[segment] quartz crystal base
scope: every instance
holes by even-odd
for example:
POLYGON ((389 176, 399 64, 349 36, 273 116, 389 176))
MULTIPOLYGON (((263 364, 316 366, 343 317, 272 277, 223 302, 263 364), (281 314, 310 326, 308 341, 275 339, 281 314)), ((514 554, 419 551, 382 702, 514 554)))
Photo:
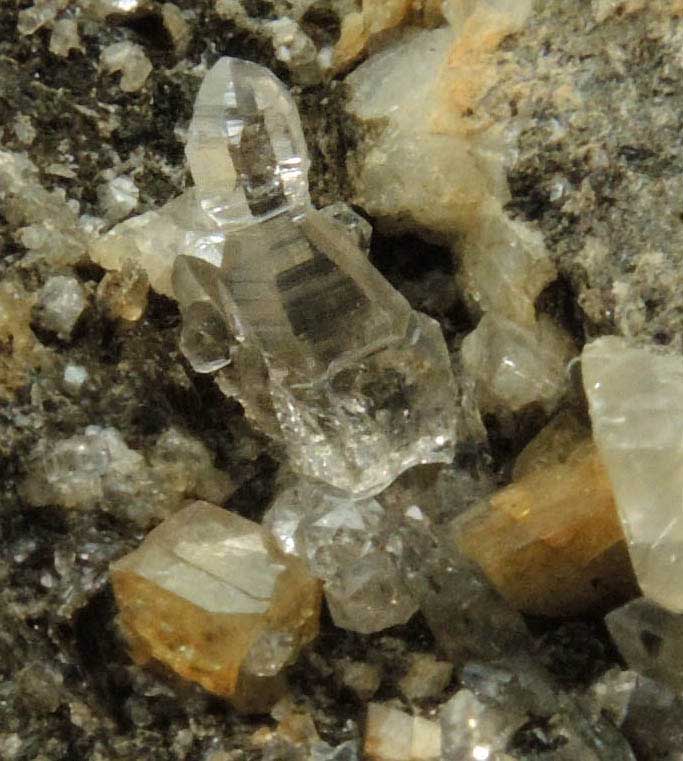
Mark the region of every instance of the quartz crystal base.
POLYGON ((449 354, 437 322, 411 309, 405 300, 382 277, 337 225, 312 209, 301 219, 283 215, 227 236, 222 266, 184 255, 176 261, 173 284, 185 318, 181 347, 197 372, 209 372, 234 363, 233 388, 225 371, 218 383, 239 397, 249 417, 273 437, 283 441, 292 471, 327 484, 336 490, 362 497, 378 493, 406 469, 422 463, 451 461, 454 449, 457 396, 449 354))

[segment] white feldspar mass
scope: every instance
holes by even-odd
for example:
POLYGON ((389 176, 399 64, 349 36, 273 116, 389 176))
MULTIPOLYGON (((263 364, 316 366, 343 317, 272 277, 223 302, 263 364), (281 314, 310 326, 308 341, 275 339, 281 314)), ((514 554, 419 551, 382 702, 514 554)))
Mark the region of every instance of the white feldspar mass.
POLYGON ((333 216, 314 210, 308 199, 307 173, 309 162, 298 115, 288 91, 269 71, 255 64, 224 58, 210 70, 201 86, 189 132, 187 155, 196 184, 194 207, 189 199, 184 209, 195 229, 203 224, 213 237, 203 251, 193 243, 175 261, 173 286, 185 320, 181 347, 197 372, 214 372, 234 361, 240 375, 250 367, 248 388, 242 377, 237 395, 245 398, 246 413, 284 443, 292 470, 359 497, 378 493, 407 468, 423 463, 450 461, 455 439, 456 391, 448 351, 438 324, 418 312, 372 266, 354 240, 333 216))
POLYGON ((583 381, 589 402, 594 437, 611 481, 637 579, 644 594, 673 611, 683 613, 683 357, 650 349, 634 347, 618 337, 603 337, 587 345, 582 354, 583 381))
POLYGON ((474 142, 435 128, 432 118, 444 94, 439 90, 438 73, 446 60, 453 41, 453 30, 445 27, 434 30, 410 30, 355 69, 345 80, 350 89, 348 111, 362 123, 385 126, 378 139, 373 140, 355 180, 357 202, 375 216, 408 228, 427 229, 450 236, 470 227, 472 217, 485 199, 494 196, 505 202, 508 194, 503 171, 503 160, 492 151, 480 151, 474 142))

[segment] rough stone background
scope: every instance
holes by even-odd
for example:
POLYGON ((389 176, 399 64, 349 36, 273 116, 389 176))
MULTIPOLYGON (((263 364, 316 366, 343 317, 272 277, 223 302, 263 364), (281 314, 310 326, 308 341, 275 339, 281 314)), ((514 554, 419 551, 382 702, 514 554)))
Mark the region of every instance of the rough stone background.
MULTIPOLYGON (((163 430, 174 424, 203 439, 241 485, 231 505, 256 518, 264 508, 276 468, 265 441, 249 431, 238 408, 215 390, 211 381, 194 375, 176 350, 180 318, 173 302, 154 295, 145 318, 126 332, 91 312, 69 346, 41 335, 60 360, 40 381, 40 398, 27 385, 12 402, 0 402, 0 759, 11 761, 209 759, 212 752, 226 751, 221 760, 260 757, 250 738, 256 729, 274 724, 268 717, 239 718, 224 704, 163 674, 145 672, 132 664, 117 633, 107 571, 109 561, 137 545, 140 529, 103 512, 69 513, 58 508, 27 508, 15 491, 29 451, 41 437, 70 436, 89 424, 115 426, 133 447, 143 449, 163 430), (75 400, 61 391, 57 379, 67 361, 87 366, 92 380, 75 400)), ((653 17, 618 18, 599 29, 586 20, 586 2, 548 2, 540 18, 517 41, 538 81, 535 118, 521 137, 519 160, 510 178, 515 213, 539 222, 563 276, 563 285, 547 297, 569 313, 578 339, 584 330, 605 332, 621 324, 664 343, 680 339, 683 330, 680 273, 683 230, 671 237, 673 216, 681 217, 681 32, 668 27, 663 45, 653 17), (559 112, 550 95, 568 77, 586 97, 572 112, 559 112), (668 238, 665 258, 653 262, 644 252, 668 238), (612 284, 623 277, 630 299, 615 300, 612 284)), ((25 150, 41 170, 44 187, 62 186, 83 212, 98 213, 95 188, 115 157, 129 163, 142 196, 137 212, 156 207, 182 190, 186 181, 182 139, 199 81, 190 68, 228 53, 269 65, 287 82, 289 73, 273 58, 271 46, 255 32, 218 18, 210 0, 176 0, 179 7, 193 11, 191 44, 185 60, 179 63, 157 14, 97 23, 80 32, 85 51, 61 60, 48 52, 48 30, 24 38, 16 34, 17 14, 29 1, 3 0, 0 4, 0 138, 5 149, 25 150), (97 70, 101 47, 124 39, 141 43, 155 68, 140 92, 122 94, 116 76, 97 70), (29 115, 37 136, 27 147, 12 128, 20 116, 29 115), (59 178, 44 171, 55 160, 72 164, 76 178, 59 178)), ((363 704, 335 683, 330 660, 346 656, 383 664, 386 675, 379 697, 394 698, 407 651, 434 649, 428 630, 418 617, 408 626, 366 639, 334 629, 325 619, 322 635, 292 674, 296 697, 315 715, 320 736, 334 744, 356 735, 362 720, 363 704)), ((448 252, 413 238, 375 237, 373 260, 417 305, 438 317, 454 340, 472 326, 450 283, 452 266, 448 252)), ((312 191, 318 205, 347 196, 346 157, 355 145, 355 129, 343 112, 344 84, 333 82, 296 91, 313 160, 312 191)), ((543 658, 566 687, 583 687, 617 659, 598 620, 561 623, 529 622, 541 639, 543 658)), ((7 220, 0 215, 0 276, 17 275, 32 291, 46 279, 44 266, 20 267, 24 252, 7 220)), ((332 3, 321 1, 308 14, 309 33, 333 40, 339 26, 332 3)), ((243 9, 256 20, 285 14, 286 1, 242 0, 243 9)), ((524 442, 505 441, 494 452, 498 469, 524 442)), ((93 287, 104 273, 95 266, 78 266, 80 280, 93 287)), ((519 742, 531 751, 542 742, 531 729, 519 742)))

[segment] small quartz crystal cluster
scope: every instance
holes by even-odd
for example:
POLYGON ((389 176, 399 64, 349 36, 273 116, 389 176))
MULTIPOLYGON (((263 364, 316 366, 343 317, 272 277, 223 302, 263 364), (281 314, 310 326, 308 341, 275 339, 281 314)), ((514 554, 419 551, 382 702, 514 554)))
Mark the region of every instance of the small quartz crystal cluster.
MULTIPOLYGON (((402 711, 381 703, 369 706, 365 754, 376 759, 499 758, 532 716, 551 716, 571 758, 601 759, 602 728, 587 729, 585 707, 561 692, 541 666, 533 666, 533 640, 519 611, 557 618, 611 607, 636 593, 626 546, 633 552, 633 530, 619 521, 621 491, 613 488, 619 461, 606 447, 597 399, 603 385, 592 380, 590 360, 601 344, 589 345, 583 359, 597 447, 581 411, 557 414, 517 458, 511 484, 496 491, 484 468, 476 477, 452 464, 469 392, 479 409, 509 423, 533 404, 550 416, 569 387, 566 363, 577 351, 572 341, 543 314, 537 315, 534 300, 554 275, 537 235, 486 208, 488 235, 465 246, 462 286, 482 320, 462 346, 461 361, 471 392, 456 384, 448 349, 438 323, 410 306, 368 260, 369 225, 342 203, 317 211, 308 197, 308 156, 297 111, 288 90, 265 67, 224 57, 207 72, 198 94, 185 148, 195 186, 160 209, 120 223, 92 245, 92 258, 114 270, 142 266, 156 290, 176 298, 182 315, 180 349, 196 373, 212 376, 223 393, 237 398, 251 423, 270 438, 283 460, 272 501, 260 526, 220 507, 228 495, 208 487, 216 475, 206 457, 192 487, 190 472, 176 499, 191 495, 207 500, 181 508, 150 533, 138 549, 111 566, 120 622, 138 662, 157 662, 247 711, 262 710, 283 694, 284 672, 316 634, 322 590, 335 625, 368 635, 408 621, 419 609, 443 652, 464 667, 462 688, 442 707, 440 723, 416 716, 411 727, 402 711), (530 684, 515 684, 519 673, 527 673, 530 684), (522 289, 523 273, 535 273, 522 289)), ((115 496, 122 474, 140 459, 109 431, 87 430, 85 436, 59 443, 45 463, 63 463, 96 451, 85 446, 99 437, 110 455, 93 464, 84 485, 52 464, 26 482, 27 499, 76 506, 115 496)), ((347 683, 371 696, 378 688, 377 676, 347 673, 347 683)), ((170 474, 151 457, 148 479, 153 485, 170 474)), ((613 617, 610 626, 617 640, 626 627, 613 617)), ((615 760, 632 758, 615 740, 615 760)), ((600 360, 601 378, 611 365, 600 360)))
POLYGON ((125 223, 100 242, 99 255, 134 249, 143 263, 150 232, 159 231, 162 246, 169 245, 171 267, 150 275, 151 282, 171 290, 183 314, 180 348, 196 372, 214 375, 220 388, 239 399, 248 417, 282 449, 288 470, 259 535, 261 555, 269 540, 282 568, 296 569, 308 593, 293 584, 294 572, 257 570, 256 534, 239 541, 245 522, 216 508, 187 508, 150 534, 138 551, 114 566, 114 584, 124 627, 141 658, 157 660, 217 693, 237 699, 240 673, 273 677, 314 634, 318 581, 323 581, 330 612, 337 626, 368 633, 408 621, 420 604, 402 567, 407 523, 426 524, 411 530, 429 533, 426 516, 406 504, 390 513, 375 498, 409 468, 452 461, 455 446, 458 396, 447 346, 438 323, 412 307, 367 260, 368 224, 339 203, 321 212, 310 204, 307 176, 309 161, 297 110, 287 89, 267 69, 242 60, 223 58, 207 73, 198 94, 185 151, 196 186, 153 216, 125 223), (176 531, 183 535, 185 520, 193 529, 171 549, 176 531), (304 635, 292 611, 297 609, 306 622, 304 635), (236 594, 233 573, 245 569, 236 594), (182 623, 201 621, 198 632, 182 623), (203 641, 210 642, 211 658, 204 651, 203 641))
POLYGON ((10 420, 10 436, 0 436, 0 760, 49 761, 66 758, 307 761, 676 761, 683 747, 683 487, 681 469, 683 362, 676 352, 679 230, 676 113, 681 66, 681 1, 381 0, 204 0, 178 4, 145 0, 24 0, 0 5, 0 70, 9 114, 18 101, 41 107, 9 118, 0 133, 0 273, 0 426, 10 420), (382 233, 417 235, 370 247, 370 223, 341 201, 317 210, 309 197, 309 158, 295 97, 317 151, 310 187, 328 202, 339 192, 371 214, 382 233), (298 88, 290 92, 268 69, 246 60, 216 57, 224 23, 232 51, 276 62, 298 88), (181 194, 155 209, 148 203, 174 189, 181 194), (176 154, 184 140, 192 187, 176 154), (629 670, 615 668, 610 636, 629 670), (15 25, 20 56, 3 37, 15 25), (188 126, 196 76, 203 77, 188 126), (585 339, 613 329, 629 336, 585 339), (63 71, 80 72, 72 90, 63 71))
POLYGON ((244 61, 223 58, 206 75, 197 98, 186 151, 195 184, 193 214, 213 236, 214 248, 196 248, 176 258, 172 284, 184 318, 182 350, 197 372, 213 372, 233 363, 240 378, 239 390, 255 420, 268 419, 267 426, 283 443, 290 469, 329 488, 359 497, 377 494, 406 469, 422 463, 450 461, 455 439, 455 387, 446 346, 438 324, 411 308, 368 261, 352 238, 340 232, 337 224, 311 206, 307 186, 308 158, 298 114, 286 88, 267 69, 244 61))

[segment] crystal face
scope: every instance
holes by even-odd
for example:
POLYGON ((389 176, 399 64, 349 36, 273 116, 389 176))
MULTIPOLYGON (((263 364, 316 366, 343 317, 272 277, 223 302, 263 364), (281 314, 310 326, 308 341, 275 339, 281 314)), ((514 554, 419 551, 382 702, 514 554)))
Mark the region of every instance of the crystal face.
POLYGON ((312 482, 301 480, 284 484, 264 518, 263 527, 270 531, 279 549, 286 554, 299 556, 305 560, 311 574, 325 582, 324 590, 333 620, 337 626, 362 633, 375 632, 391 626, 405 623, 416 612, 417 604, 404 583, 396 557, 388 550, 394 526, 382 505, 375 499, 354 500, 350 497, 330 494, 312 482))
POLYGON ((133 646, 133 653, 139 661, 157 660, 216 694, 231 698, 239 689, 242 678, 271 677, 296 656, 301 645, 311 640, 317 632, 320 596, 319 585, 296 558, 287 558, 269 549, 265 534, 257 524, 205 502, 195 502, 161 524, 148 535, 141 547, 112 564, 112 581, 120 612, 120 621, 133 646))
POLYGON ((678 356, 635 347, 616 337, 604 337, 585 346, 582 357, 583 380, 589 402, 595 440, 609 475, 637 579, 644 594, 674 612, 683 613, 683 470, 681 463, 683 408, 683 359, 678 356))
MULTIPOLYGON (((537 615, 553 617, 565 617, 620 603, 632 594, 635 586, 609 481, 590 439, 568 447, 564 440, 559 440, 556 457, 564 456, 565 462, 544 463, 497 492, 487 501, 471 509, 455 521, 456 541, 463 553, 480 566, 497 589, 516 609, 537 615)), ((544 437, 544 457, 552 456, 551 443, 544 437)))
POLYGON ((253 220, 252 216, 266 218, 286 209, 298 209, 308 203, 307 175, 309 163, 299 116, 289 92, 268 69, 247 61, 226 57, 219 60, 205 77, 198 93, 186 149, 186 153, 197 188, 201 207, 218 223, 236 227, 253 220))
POLYGON ((415 311, 369 262, 358 244, 367 245, 368 229, 341 210, 316 211, 308 201, 307 180, 308 159, 296 108, 287 90, 269 71, 246 62, 222 58, 205 78, 198 97, 186 152, 196 184, 196 203, 215 224, 216 240, 223 235, 222 256, 209 258, 192 246, 174 262, 173 287, 185 319, 181 348, 197 372, 223 371, 218 384, 225 389, 232 387, 224 368, 234 362, 237 392, 249 417, 265 432, 283 441, 292 470, 360 498, 378 493, 406 469, 422 463, 451 461, 454 447, 457 394, 446 344, 436 322, 415 311))
POLYGON ((607 614, 605 621, 608 629, 623 658, 631 669, 669 685, 679 691, 683 688, 683 616, 672 613, 642 596, 607 614))

